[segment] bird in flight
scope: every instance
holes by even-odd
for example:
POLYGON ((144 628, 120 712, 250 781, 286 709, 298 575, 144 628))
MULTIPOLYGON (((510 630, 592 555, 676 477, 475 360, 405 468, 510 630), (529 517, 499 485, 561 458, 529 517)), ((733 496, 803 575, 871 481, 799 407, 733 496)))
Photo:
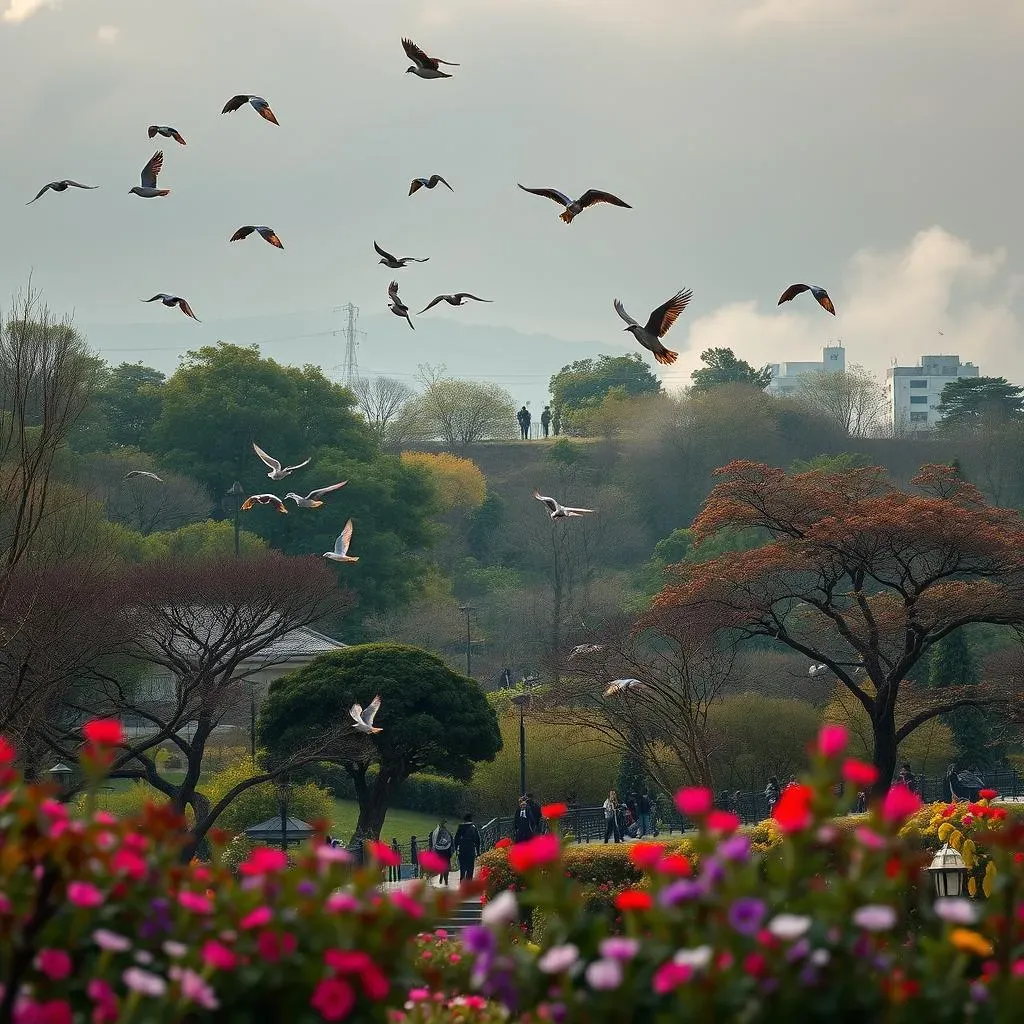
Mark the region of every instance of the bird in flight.
POLYGON ((305 466, 311 461, 311 457, 296 465, 287 467, 283 467, 281 462, 270 456, 264 451, 253 441, 252 446, 256 454, 266 466, 270 468, 270 472, 267 474, 270 479, 275 481, 282 480, 296 470, 305 466))
POLYGON ((237 229, 228 241, 235 241, 245 239, 255 231, 268 243, 278 248, 283 250, 283 245, 273 228, 266 226, 245 225, 237 229))
POLYGON ((425 312, 442 301, 446 302, 453 306, 460 306, 464 304, 467 299, 483 302, 491 302, 494 300, 485 300, 469 293, 459 292, 461 293, 437 295, 418 315, 425 312))
POLYGON ((334 549, 324 553, 322 557, 332 561, 353 563, 359 561, 358 556, 350 556, 348 552, 353 532, 353 523, 350 518, 346 523, 341 533, 336 540, 334 549))
POLYGON ((384 250, 374 241, 374 247, 376 252, 382 257, 378 262, 392 269, 404 269, 409 262, 427 262, 429 258, 423 258, 403 257, 399 258, 384 250))
POLYGON ((421 188, 433 189, 438 183, 442 183, 452 191, 455 191, 446 180, 441 175, 434 173, 429 178, 419 177, 412 180, 408 196, 412 195, 421 188))
POLYGON ((257 96, 240 94, 232 97, 224 106, 222 114, 236 111, 248 103, 265 119, 274 124, 280 125, 268 103, 264 98, 257 96))
POLYGON ((603 696, 608 697, 623 693, 628 690, 638 688, 643 685, 639 680, 632 678, 616 679, 608 684, 603 696))
POLYGON ((152 125, 148 127, 148 136, 151 140, 158 134, 163 137, 173 139, 182 146, 186 145, 186 141, 176 129, 170 126, 162 126, 152 125))
POLYGON ((582 644, 573 648, 568 657, 571 660, 576 657, 582 656, 593 653, 598 653, 604 649, 604 645, 598 644, 582 644))
POLYGON ((70 179, 65 179, 57 181, 51 182, 42 187, 34 198, 24 205, 31 205, 47 191, 52 190, 56 192, 61 192, 65 191, 70 187, 85 189, 95 189, 99 187, 82 184, 70 179))
POLYGON ((412 73, 421 78, 427 79, 448 78, 453 77, 449 74, 439 70, 439 65, 443 64, 447 66, 460 66, 456 63, 450 62, 428 56, 424 51, 411 40, 407 38, 402 38, 402 45, 409 59, 413 61, 413 65, 407 68, 407 73, 412 73))
POLYGON ((833 303, 826 290, 818 286, 799 283, 791 285, 783 292, 778 301, 777 306, 790 301, 797 295, 809 290, 822 308, 833 315, 836 315, 833 303))
POLYGON ((534 498, 544 503, 550 511, 550 517, 552 520, 560 518, 573 517, 594 513, 596 510, 585 508, 570 507, 561 505, 557 500, 551 497, 541 495, 536 489, 533 493, 534 498))
POLYGON ((688 305, 692 297, 692 292, 689 288, 680 291, 651 313, 646 325, 642 327, 628 314, 620 300, 616 298, 613 303, 615 311, 629 326, 625 330, 631 332, 640 344, 651 351, 658 363, 669 365, 676 361, 678 353, 667 349, 660 340, 669 330, 679 315, 688 305))
POLYGON ((266 505, 271 505, 277 509, 277 511, 283 514, 287 514, 287 510, 283 501, 275 495, 263 493, 250 496, 244 501, 240 507, 240 511, 247 511, 253 508, 255 504, 266 505))
POLYGON ((375 717, 380 708, 381 698, 377 694, 364 711, 360 704, 356 703, 350 708, 350 714, 354 721, 353 728, 362 733, 368 734, 379 733, 381 729, 373 725, 375 717))
POLYGON ((823 671, 827 671, 827 666, 823 664, 812 664, 808 670, 808 675, 812 677, 823 671))
POLYGON ((141 173, 141 185, 133 187, 130 192, 144 198, 149 198, 165 196, 170 194, 170 189, 157 189, 157 178, 162 168, 164 156, 162 150, 156 152, 145 165, 141 173))
POLYGON ((165 482, 155 473, 150 471, 138 470, 132 470, 124 475, 123 479, 127 479, 138 476, 146 477, 154 480, 158 482, 165 482))
POLYGON ((159 293, 151 298, 146 300, 140 300, 148 303, 153 301, 160 300, 165 306, 170 307, 178 306, 184 314, 199 322, 187 301, 183 297, 163 293, 159 293))
POLYGON ((322 506, 324 502, 321 498, 321 496, 339 489, 345 485, 348 481, 343 481, 333 485, 312 490, 304 497, 292 492, 285 494, 285 500, 292 498, 297 507, 314 509, 322 506))
POLYGON ((632 209, 631 205, 611 194, 597 189, 589 189, 576 200, 572 200, 565 194, 555 189, 547 188, 529 188, 518 184, 523 191, 550 199, 565 207, 560 219, 567 224, 571 223, 574 218, 590 206, 600 203, 605 203, 624 208, 632 209))
POLYGON ((412 329, 415 329, 410 317, 408 308, 400 299, 398 295, 398 285, 397 281, 392 281, 389 286, 388 293, 389 297, 392 301, 389 304, 389 309, 396 315, 404 317, 407 321, 412 329))

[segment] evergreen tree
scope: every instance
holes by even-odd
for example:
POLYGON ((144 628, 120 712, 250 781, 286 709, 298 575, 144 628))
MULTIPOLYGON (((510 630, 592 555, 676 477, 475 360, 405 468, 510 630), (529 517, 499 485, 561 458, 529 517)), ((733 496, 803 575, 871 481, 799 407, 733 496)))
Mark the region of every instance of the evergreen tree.
POLYGON ((624 802, 631 796, 638 795, 647 786, 645 769, 642 759, 633 752, 628 750, 621 755, 617 786, 617 790, 620 801, 624 802))

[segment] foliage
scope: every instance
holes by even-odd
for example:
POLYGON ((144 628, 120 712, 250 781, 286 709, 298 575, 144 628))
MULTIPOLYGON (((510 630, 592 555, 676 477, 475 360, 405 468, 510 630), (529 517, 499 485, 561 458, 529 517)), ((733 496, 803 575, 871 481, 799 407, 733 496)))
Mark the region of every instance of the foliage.
POLYGON ((483 504, 487 494, 486 479, 474 461, 447 453, 433 453, 406 451, 401 454, 402 464, 423 467, 427 472, 436 490, 440 509, 445 513, 457 508, 475 510, 483 504))
POLYGON ((489 558, 498 542, 501 528, 506 518, 505 502, 497 492, 488 489, 482 504, 471 513, 470 523, 466 535, 466 540, 469 551, 474 557, 482 561, 489 558))
POLYGON ((361 377, 353 382, 352 389, 358 403, 359 409, 381 444, 389 445, 396 440, 401 444, 401 438, 394 438, 396 421, 400 420, 403 409, 416 393, 409 385, 395 378, 379 376, 371 379, 361 377))
POLYGON ((516 432, 515 403, 507 390, 495 383, 470 381, 442 376, 440 372, 431 373, 427 372, 424 379, 425 387, 422 393, 409 401, 405 408, 420 418, 425 425, 426 436, 439 438, 450 450, 462 450, 483 440, 514 438, 516 432))
POLYGON ((606 355, 576 361, 563 367, 551 377, 549 385, 553 409, 557 409, 563 417, 586 408, 598 408, 611 391, 618 391, 624 396, 635 396, 661 393, 661 382, 638 352, 617 356, 606 355))
POLYGON ((167 376, 157 369, 144 365, 141 361, 134 364, 123 362, 117 366, 106 368, 93 402, 102 419, 106 443, 115 447, 129 448, 146 445, 150 433, 160 416, 163 401, 162 390, 167 376))
MULTIPOLYGON (((445 814, 454 819, 467 811, 472 803, 472 793, 465 784, 453 779, 427 773, 415 773, 395 787, 392 800, 392 807, 423 814, 445 814)), ((354 801, 358 798, 353 780, 340 769, 335 768, 322 776, 324 784, 329 784, 334 796, 339 799, 354 801)), ((366 773, 368 782, 372 781, 377 772, 376 766, 371 766, 366 773)))
POLYGON ((841 452, 834 455, 827 455, 821 454, 809 459, 796 459, 790 464, 789 473, 798 474, 814 471, 824 471, 836 473, 865 468, 871 465, 870 457, 862 454, 849 452, 841 452))
POLYGON ((978 427, 983 421, 1003 423, 1024 418, 1024 387, 1010 385, 1004 377, 979 377, 951 380, 942 389, 938 411, 942 417, 939 423, 939 429, 947 433, 978 427))
POLYGON ((876 377, 862 366, 856 364, 843 371, 806 373, 798 379, 798 400, 825 417, 851 437, 862 437, 871 435, 883 419, 885 405, 885 389, 876 377))
MULTIPOLYGON (((203 561, 234 554, 234 530, 232 522, 207 520, 200 523, 193 523, 174 530, 156 532, 147 538, 146 557, 152 559, 172 559, 186 561, 203 561)), ((250 558, 268 550, 266 540, 254 533, 242 529, 239 533, 239 554, 250 558)))
POLYGON ((748 362, 736 357, 731 348, 717 347, 703 351, 699 357, 705 365, 691 373, 692 384, 691 390, 698 393, 707 392, 727 384, 747 384, 762 391, 767 388, 771 381, 771 370, 767 365, 756 371, 748 362))

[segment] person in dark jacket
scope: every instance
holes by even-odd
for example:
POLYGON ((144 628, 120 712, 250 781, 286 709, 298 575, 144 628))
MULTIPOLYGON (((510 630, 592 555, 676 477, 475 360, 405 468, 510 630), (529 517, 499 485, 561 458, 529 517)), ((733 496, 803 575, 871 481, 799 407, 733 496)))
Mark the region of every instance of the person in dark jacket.
POLYGON ((543 830, 543 819, 540 805, 532 793, 526 793, 527 806, 531 816, 534 835, 540 834, 543 830))
POLYGON ((515 843, 524 842, 532 838, 536 834, 533 825, 533 816, 530 811, 526 797, 522 795, 513 821, 512 836, 515 843))
POLYGON ((458 826, 454 839, 455 848, 458 854, 460 875, 460 882, 472 879, 474 872, 476 858, 481 852, 481 836, 471 813, 466 813, 462 823, 458 826))

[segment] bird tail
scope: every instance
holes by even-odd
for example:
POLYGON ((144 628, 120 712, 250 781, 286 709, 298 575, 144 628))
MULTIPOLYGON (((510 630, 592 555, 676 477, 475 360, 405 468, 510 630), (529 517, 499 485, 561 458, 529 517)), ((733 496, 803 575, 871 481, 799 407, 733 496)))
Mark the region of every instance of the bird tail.
POLYGON ((161 196, 166 196, 171 193, 171 189, 163 189, 157 191, 156 195, 161 196))
POLYGON ((655 353, 655 358, 658 363, 668 365, 674 364, 678 356, 677 352, 663 348, 661 352, 655 353))
POLYGON ((573 219, 575 215, 567 209, 560 215, 560 219, 566 224, 570 224, 573 219))

